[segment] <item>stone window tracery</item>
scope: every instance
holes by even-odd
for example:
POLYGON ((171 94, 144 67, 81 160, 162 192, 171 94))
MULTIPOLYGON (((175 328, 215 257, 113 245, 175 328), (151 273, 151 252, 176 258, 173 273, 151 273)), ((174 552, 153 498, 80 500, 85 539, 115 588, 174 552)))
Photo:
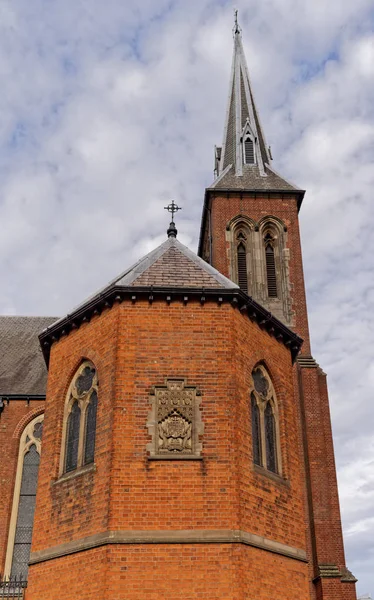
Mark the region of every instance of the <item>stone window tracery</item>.
POLYGON ((31 421, 25 428, 21 436, 20 442, 16 476, 12 510, 9 531, 5 568, 5 575, 20 578, 27 579, 31 545, 37 485, 40 457, 44 415, 40 415, 31 421))
POLYGON ((251 394, 252 443, 253 459, 254 463, 276 474, 281 474, 281 465, 279 427, 278 407, 274 388, 269 375, 267 371, 263 365, 259 365, 252 371, 253 387, 251 394))
POLYGON ((94 461, 96 431, 96 422, 98 399, 98 381, 96 369, 91 362, 85 361, 80 366, 74 376, 69 388, 65 404, 62 444, 63 451, 61 455, 60 466, 60 475, 73 471, 94 461))

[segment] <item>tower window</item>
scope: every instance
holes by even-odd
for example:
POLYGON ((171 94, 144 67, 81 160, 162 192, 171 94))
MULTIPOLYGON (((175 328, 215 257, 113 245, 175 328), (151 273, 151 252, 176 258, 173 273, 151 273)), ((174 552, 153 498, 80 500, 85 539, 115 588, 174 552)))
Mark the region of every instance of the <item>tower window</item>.
POLYGON ((273 243, 273 238, 268 233, 265 237, 265 244, 266 266, 267 285, 268 295, 270 298, 274 298, 278 297, 277 288, 276 268, 275 263, 275 257, 273 243))
POLYGON ((244 147, 245 163, 248 164, 253 164, 255 163, 254 144, 252 139, 248 136, 247 136, 244 143, 244 147))
POLYGON ((237 253, 238 275, 238 284, 241 289, 247 293, 248 293, 248 282, 247 265, 246 248, 244 243, 240 242, 237 248, 237 253))
POLYGON ((277 404, 274 389, 269 376, 266 370, 263 366, 258 366, 252 373, 253 382, 254 388, 251 394, 252 445, 253 459, 254 463, 276 474, 280 473, 279 431, 277 404))
POLYGON ((63 432, 63 444, 64 452, 62 453, 60 465, 60 474, 71 471, 88 464, 93 463, 95 450, 96 427, 98 398, 98 383, 96 370, 91 362, 85 361, 78 369, 70 385, 68 394, 66 399, 63 432))

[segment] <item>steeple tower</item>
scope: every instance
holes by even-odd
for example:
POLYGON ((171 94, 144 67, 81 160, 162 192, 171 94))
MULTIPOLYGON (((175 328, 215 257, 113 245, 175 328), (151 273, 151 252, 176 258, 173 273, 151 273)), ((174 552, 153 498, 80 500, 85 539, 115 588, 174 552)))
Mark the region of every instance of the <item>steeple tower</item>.
POLYGON ((279 176, 271 167, 271 155, 260 120, 251 84, 242 41, 241 29, 238 23, 236 10, 235 15, 235 24, 233 29, 234 45, 227 111, 222 147, 215 147, 215 170, 216 180, 211 187, 223 189, 223 186, 238 189, 298 190, 295 186, 279 176))
POLYGON ((199 255, 235 282, 246 292, 288 326, 298 327, 308 345, 307 323, 304 312, 305 300, 301 260, 297 266, 297 294, 293 294, 289 261, 291 245, 300 246, 297 215, 304 195, 303 191, 279 175, 271 166, 271 158, 255 101, 243 47, 241 30, 236 15, 233 32, 234 44, 227 113, 222 147, 215 148, 215 181, 206 191, 200 236, 199 255), (300 299, 302 307, 298 312, 297 305, 300 299))
POLYGON ((218 149, 219 161, 217 156, 217 175, 219 176, 226 170, 232 167, 237 177, 243 176, 243 169, 257 169, 260 175, 266 176, 265 166, 270 164, 270 157, 256 107, 251 86, 242 42, 241 29, 238 23, 236 10, 235 17, 235 23, 233 31, 234 39, 234 48, 227 113, 222 150, 218 149))

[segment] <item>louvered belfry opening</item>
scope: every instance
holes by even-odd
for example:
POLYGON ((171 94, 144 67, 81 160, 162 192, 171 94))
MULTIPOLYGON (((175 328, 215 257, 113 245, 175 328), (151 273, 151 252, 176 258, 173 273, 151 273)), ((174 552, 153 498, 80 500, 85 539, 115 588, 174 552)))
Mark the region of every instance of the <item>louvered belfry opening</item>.
POLYGON ((238 284, 241 289, 247 293, 248 293, 248 281, 247 266, 246 249, 245 245, 241 242, 237 248, 237 253, 238 275, 238 284))
POLYGON ((245 163, 248 164, 254 164, 255 162, 254 149, 254 144, 251 138, 247 137, 244 144, 245 150, 245 163))
POLYGON ((273 243, 272 237, 269 234, 265 236, 265 244, 266 266, 267 284, 268 292, 268 296, 272 298, 276 298, 278 296, 277 289, 275 258, 273 243))

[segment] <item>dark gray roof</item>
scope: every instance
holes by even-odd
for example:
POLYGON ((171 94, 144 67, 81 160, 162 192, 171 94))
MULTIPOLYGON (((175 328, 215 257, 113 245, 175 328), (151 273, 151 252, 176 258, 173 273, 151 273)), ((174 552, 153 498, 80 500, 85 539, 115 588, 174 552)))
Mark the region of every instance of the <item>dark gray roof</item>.
POLYGON ((45 395, 46 387, 47 371, 38 337, 42 330, 55 321, 57 317, 34 317, 0 316, 0 395, 45 395))
POLYGON ((212 185, 209 189, 218 190, 263 191, 296 192, 304 193, 304 192, 283 178, 268 166, 265 166, 265 170, 266 176, 261 175, 257 165, 243 165, 243 174, 240 176, 236 175, 234 167, 231 164, 212 185))

